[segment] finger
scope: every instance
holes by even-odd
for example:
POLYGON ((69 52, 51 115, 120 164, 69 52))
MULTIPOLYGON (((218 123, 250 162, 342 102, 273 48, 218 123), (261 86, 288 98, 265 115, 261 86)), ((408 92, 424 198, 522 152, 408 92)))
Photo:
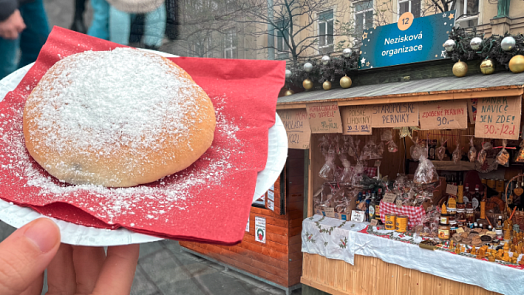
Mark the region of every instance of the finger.
POLYGON ((17 28, 18 33, 21 33, 26 27, 25 23, 22 23, 18 25, 17 28))
POLYGON ((72 246, 65 244, 61 244, 59 249, 55 257, 48 266, 47 271, 48 295, 59 294, 74 294, 76 288, 75 275, 75 271, 73 263, 73 253, 72 246))
POLYGON ((111 294, 116 295, 126 295, 130 294, 131 287, 133 280, 139 255, 139 244, 134 245, 109 247, 107 251, 107 257, 105 261, 94 291, 93 295, 111 294))
POLYGON ((44 276, 44 273, 42 272, 43 273, 39 276, 37 278, 25 291, 20 294, 22 295, 40 295, 42 292, 44 276))
POLYGON ((104 249, 101 247, 95 247, 73 246, 73 259, 76 276, 76 294, 89 294, 93 291, 100 273, 106 257, 104 249))
POLYGON ((17 230, 9 237, 0 244, 0 294, 19 294, 26 289, 41 275, 56 253, 60 244, 60 231, 58 227, 52 220, 45 218, 41 218, 32 222, 17 230))
POLYGON ((14 40, 18 38, 18 33, 15 29, 11 29, 6 31, 6 39, 9 39, 14 40))

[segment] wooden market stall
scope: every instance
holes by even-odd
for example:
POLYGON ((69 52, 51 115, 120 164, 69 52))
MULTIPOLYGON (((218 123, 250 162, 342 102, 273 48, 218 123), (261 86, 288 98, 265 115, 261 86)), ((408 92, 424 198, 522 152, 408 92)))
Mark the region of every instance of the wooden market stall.
MULTIPOLYGON (((306 108, 315 105, 336 105, 341 114, 345 108, 356 106, 381 106, 393 104, 416 104, 431 101, 450 102, 486 98, 517 98, 521 101, 524 87, 524 74, 515 74, 508 72, 500 72, 494 75, 472 75, 461 78, 451 77, 441 77, 380 84, 364 85, 347 89, 335 89, 328 91, 308 91, 279 98, 277 108, 281 117, 287 112, 307 114, 306 108)), ((319 254, 303 253, 303 267, 301 283, 331 294, 396 294, 400 295, 411 294, 498 294, 477 286, 448 279, 428 273, 429 271, 411 269, 383 261, 379 258, 355 254, 353 265, 340 259, 331 259, 319 254)), ((312 132, 308 150, 310 163, 307 169, 308 176, 307 201, 307 217, 313 217, 315 213, 314 194, 321 188, 324 180, 317 176, 325 160, 319 146, 319 140, 323 135, 322 131, 315 133, 315 128, 311 126, 312 132)), ((397 153, 384 156, 381 160, 379 172, 383 176, 388 175, 390 179, 395 179, 397 173, 412 173, 406 151, 410 150, 411 140, 400 140, 397 131, 393 138, 399 149, 397 153)), ((426 139, 440 139, 444 133, 458 140, 462 146, 468 147, 468 138, 460 135, 474 135, 475 127, 470 121, 464 130, 419 131, 414 133, 426 139)), ((452 165, 434 162, 438 170, 449 170, 462 171, 471 170, 472 166, 467 161, 452 165)), ((505 169, 504 178, 508 179, 522 172, 522 166, 505 169)), ((373 135, 358 135, 364 142, 377 134, 373 131, 373 135)), ((521 125, 520 115, 522 110, 518 109, 518 125, 521 125)), ((451 142, 449 149, 453 150, 456 144, 451 142)), ((307 238, 307 232, 302 239, 307 238)))
POLYGON ((263 198, 265 205, 258 207, 252 206, 250 214, 248 228, 241 243, 234 246, 224 246, 198 243, 194 242, 179 242, 182 246, 192 253, 225 265, 244 274, 248 275, 282 289, 288 294, 294 289, 300 287, 301 267, 302 263, 301 242, 301 226, 304 215, 304 163, 305 153, 301 150, 289 150, 285 168, 280 177, 275 183, 274 190, 268 191, 263 198), (266 234, 265 242, 258 241, 255 237, 255 223, 257 218, 264 218, 266 225, 266 234), (269 194, 274 195, 274 208, 268 205, 269 194))

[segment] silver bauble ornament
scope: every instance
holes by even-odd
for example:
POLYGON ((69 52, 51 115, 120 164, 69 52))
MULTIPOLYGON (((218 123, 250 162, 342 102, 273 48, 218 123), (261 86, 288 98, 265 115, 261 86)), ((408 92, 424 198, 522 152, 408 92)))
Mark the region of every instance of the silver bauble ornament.
POLYGON ((451 39, 448 39, 443 45, 443 46, 447 52, 450 52, 454 50, 455 46, 455 41, 451 39))
POLYGON ((507 36, 502 40, 501 45, 502 50, 507 51, 512 50, 515 46, 516 42, 514 38, 511 36, 507 36))
POLYGON ((292 73, 289 69, 286 69, 285 72, 285 78, 287 79, 291 77, 292 73))
POLYGON ((345 57, 350 57, 352 53, 352 50, 349 48, 345 48, 343 51, 344 58, 345 57))
POLYGON ((470 44, 470 45, 473 50, 479 50, 481 46, 482 42, 482 39, 479 37, 475 37, 471 39, 470 44))
POLYGON ((329 63, 330 59, 331 58, 327 55, 325 55, 322 57, 322 61, 323 65, 327 65, 329 63))
POLYGON ((313 67, 313 65, 311 63, 307 62, 304 65, 304 70, 309 73, 310 72, 312 71, 313 67))

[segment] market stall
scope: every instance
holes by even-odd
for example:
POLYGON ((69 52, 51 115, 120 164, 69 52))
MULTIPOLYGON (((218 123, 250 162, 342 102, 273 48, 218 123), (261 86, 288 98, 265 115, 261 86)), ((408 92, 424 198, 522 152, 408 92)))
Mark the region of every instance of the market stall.
POLYGON ((302 248, 304 255, 302 283, 332 294, 472 294, 522 294, 520 283, 522 276, 522 211, 524 203, 520 201, 522 181, 521 115, 524 78, 520 75, 502 72, 492 76, 475 75, 462 78, 446 77, 333 90, 304 92, 280 98, 277 107, 287 129, 289 139, 297 144, 295 148, 309 147, 308 217, 303 221, 302 248), (400 221, 392 221, 394 215, 400 221))

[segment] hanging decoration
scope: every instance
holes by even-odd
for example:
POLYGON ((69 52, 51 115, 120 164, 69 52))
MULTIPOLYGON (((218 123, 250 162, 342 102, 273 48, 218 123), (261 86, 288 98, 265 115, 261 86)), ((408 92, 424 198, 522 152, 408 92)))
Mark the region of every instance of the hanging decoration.
POLYGON ((331 88, 331 82, 329 81, 325 81, 323 84, 323 89, 326 90, 330 90, 331 88))
POLYGON ((292 74, 292 72, 288 69, 286 69, 285 74, 286 79, 290 78, 292 74))
POLYGON ((516 43, 515 39, 511 36, 507 36, 502 40, 501 45, 502 50, 506 51, 510 51, 511 50, 515 47, 516 43))
POLYGON ((345 48, 343 51, 343 56, 347 58, 349 58, 352 54, 352 49, 348 48, 345 48))
POLYGON ((351 87, 352 83, 351 77, 350 79, 346 74, 345 76, 340 79, 340 86, 343 88, 347 88, 351 87))
POLYGON ((302 84, 304 89, 307 90, 309 90, 313 88, 313 82, 309 79, 305 79, 302 84))
POLYGON ((467 64, 464 62, 459 60, 459 61, 455 63, 452 69, 453 73, 456 77, 463 77, 467 74, 468 68, 467 64))
POLYGON ((480 37, 475 37, 471 39, 470 44, 470 45, 472 49, 477 51, 481 48, 482 40, 480 37))
POLYGON ((509 62, 509 69, 514 73, 519 73, 524 72, 524 56, 522 55, 514 55, 509 62))
POLYGON ((455 48, 456 44, 454 40, 450 39, 448 39, 443 45, 443 46, 447 52, 452 52, 455 48))
POLYGON ((322 58, 322 63, 323 65, 327 65, 330 61, 330 57, 328 55, 324 55, 322 58))
POLYGON ((483 60, 480 66, 480 69, 483 74, 487 75, 492 74, 495 70, 495 66, 492 59, 488 58, 484 60, 483 60))
POLYGON ((294 94, 294 92, 292 90, 288 89, 287 89, 284 94, 286 96, 288 96, 294 94))

